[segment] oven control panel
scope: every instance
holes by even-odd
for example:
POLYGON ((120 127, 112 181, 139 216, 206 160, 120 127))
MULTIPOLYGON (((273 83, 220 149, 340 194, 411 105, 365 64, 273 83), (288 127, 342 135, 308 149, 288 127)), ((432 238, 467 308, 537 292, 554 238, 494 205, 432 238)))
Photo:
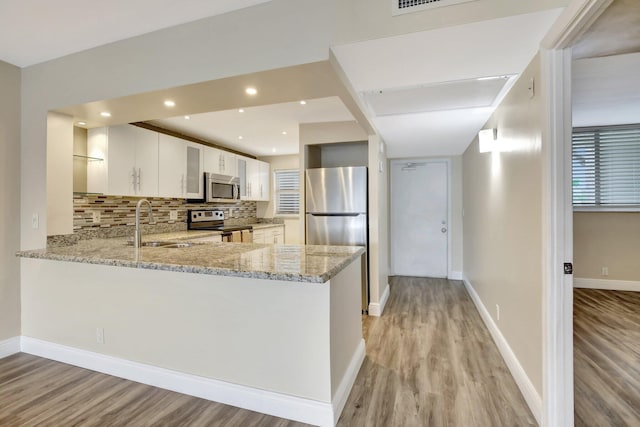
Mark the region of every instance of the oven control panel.
POLYGON ((220 221, 224 221, 224 212, 221 210, 189 210, 189 218, 190 222, 220 221))

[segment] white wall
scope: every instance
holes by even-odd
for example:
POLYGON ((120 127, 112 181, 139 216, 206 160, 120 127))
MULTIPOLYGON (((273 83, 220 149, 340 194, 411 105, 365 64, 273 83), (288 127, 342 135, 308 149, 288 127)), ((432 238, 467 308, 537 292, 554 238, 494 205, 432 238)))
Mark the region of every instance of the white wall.
POLYGON ((71 234, 73 230, 73 151, 74 135, 73 118, 59 113, 49 113, 47 117, 46 186, 47 196, 46 225, 47 235, 71 234))
MULTIPOLYGON (((261 160, 269 163, 271 168, 270 187, 270 202, 257 202, 257 218, 272 218, 275 216, 274 171, 292 169, 299 170, 300 166, 300 157, 297 155, 289 155, 285 156, 274 156, 259 158, 261 160)), ((283 217, 285 226, 285 244, 304 244, 304 235, 300 235, 301 221, 301 216, 305 212, 301 212, 298 216, 287 216, 283 217)), ((302 186, 305 181, 301 181, 302 186)), ((300 207, 303 208, 303 202, 300 207)))
POLYGON ((464 273, 538 393, 542 395, 542 285, 543 281, 542 232, 542 120, 543 104, 538 94, 530 100, 527 87, 530 77, 540 81, 540 61, 538 55, 526 69, 484 127, 497 127, 499 143, 508 151, 480 153, 477 137, 463 154, 464 252, 464 273), (500 318, 498 319, 496 305, 500 305, 500 318))
POLYGON ((0 130, 0 342, 6 339, 20 335, 20 284, 19 261, 14 254, 19 248, 20 238, 20 135, 20 69, 0 61, 0 130))
POLYGON ((46 152, 47 114, 48 110, 86 102, 112 98, 182 85, 328 59, 334 17, 332 3, 309 0, 275 0, 257 6, 136 37, 22 69, 22 153, 21 176, 23 186, 30 190, 21 194, 21 216, 29 219, 34 212, 40 215, 43 226, 36 230, 30 227, 30 221, 23 221, 21 228, 21 245, 23 249, 44 247, 46 239, 46 152))

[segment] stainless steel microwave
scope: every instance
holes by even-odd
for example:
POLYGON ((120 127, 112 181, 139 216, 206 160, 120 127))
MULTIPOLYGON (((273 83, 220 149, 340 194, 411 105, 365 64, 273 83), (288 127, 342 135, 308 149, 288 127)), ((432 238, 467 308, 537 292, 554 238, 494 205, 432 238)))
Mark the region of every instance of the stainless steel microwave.
POLYGON ((234 203, 240 200, 240 195, 239 178, 231 176, 211 173, 205 173, 205 202, 226 203, 234 203))

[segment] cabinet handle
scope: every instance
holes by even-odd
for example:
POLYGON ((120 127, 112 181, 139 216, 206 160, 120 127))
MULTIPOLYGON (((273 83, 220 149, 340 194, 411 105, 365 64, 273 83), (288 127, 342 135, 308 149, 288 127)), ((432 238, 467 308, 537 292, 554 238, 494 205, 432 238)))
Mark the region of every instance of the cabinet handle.
POLYGON ((137 180, 138 192, 142 191, 141 190, 141 168, 138 168, 138 175, 137 180))
POLYGON ((132 189, 134 193, 136 192, 137 182, 137 178, 135 166, 134 168, 133 166, 130 174, 132 189))

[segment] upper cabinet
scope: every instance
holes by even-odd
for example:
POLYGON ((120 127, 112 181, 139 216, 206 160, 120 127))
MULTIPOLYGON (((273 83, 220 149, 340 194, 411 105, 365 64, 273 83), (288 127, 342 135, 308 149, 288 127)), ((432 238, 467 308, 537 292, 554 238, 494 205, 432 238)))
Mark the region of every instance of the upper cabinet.
POLYGON ((101 161, 87 162, 87 192, 105 194, 109 195, 198 199, 204 199, 204 172, 235 176, 239 176, 241 180, 241 200, 269 200, 269 164, 230 153, 132 125, 122 125, 88 130, 87 151, 87 158, 105 159, 101 161))
POLYGON ((236 155, 226 151, 204 146, 204 171, 219 174, 233 176, 238 176, 237 167, 236 155))
POLYGON ((141 128, 129 125, 123 125, 104 128, 89 129, 87 149, 92 156, 103 158, 105 162, 95 162, 97 165, 88 165, 87 178, 87 191, 91 192, 129 196, 158 196, 158 134, 141 128))
POLYGON ((241 199, 255 201, 268 201, 270 198, 270 165, 268 163, 253 159, 238 156, 238 163, 237 161, 241 190, 241 199))
POLYGON ((190 142, 186 142, 186 147, 187 153, 186 172, 187 180, 186 197, 192 199, 202 199, 204 196, 204 178, 203 174, 204 154, 205 148, 203 145, 190 142))
POLYGON ((159 193, 160 197, 185 198, 187 189, 187 146, 184 140, 171 136, 163 134, 159 134, 159 177, 158 181, 159 193))

